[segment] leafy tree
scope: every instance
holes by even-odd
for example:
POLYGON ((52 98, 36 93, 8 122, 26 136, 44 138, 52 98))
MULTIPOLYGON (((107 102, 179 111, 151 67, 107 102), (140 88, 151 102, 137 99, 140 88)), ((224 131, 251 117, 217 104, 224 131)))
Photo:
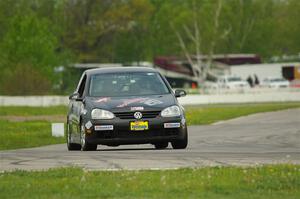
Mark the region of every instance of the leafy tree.
MULTIPOLYGON (((12 85, 8 86, 6 84, 12 84, 12 82, 19 81, 23 82, 23 84, 14 84, 18 87, 23 85, 24 87, 35 82, 34 77, 31 83, 31 78, 23 79, 19 79, 21 71, 31 73, 34 71, 40 76, 41 84, 45 81, 50 83, 44 83, 45 87, 43 91, 39 91, 40 94, 45 93, 49 93, 51 89, 51 83, 55 82, 55 75, 53 71, 54 67, 62 63, 62 60, 66 58, 56 51, 59 45, 58 41, 51 29, 51 25, 48 19, 39 17, 33 13, 29 13, 24 16, 14 16, 9 22, 8 29, 0 45, 0 57, 0 68, 5 75, 2 81, 2 93, 11 93, 7 88, 12 89, 12 85), (22 70, 23 66, 27 69, 22 70)), ((22 88, 19 88, 20 93, 19 93, 17 88, 15 88, 13 94, 22 94, 21 93, 22 88)), ((30 87, 28 88, 34 89, 34 87, 30 87)), ((24 74, 25 76, 30 74, 24 74)))
POLYGON ((102 62, 127 61, 132 60, 133 53, 138 57, 145 40, 144 34, 147 29, 148 19, 151 12, 151 4, 146 0, 139 0, 119 1, 115 0, 111 1, 95 0, 85 0, 83 1, 66 1, 64 8, 64 16, 65 32, 63 36, 63 42, 65 46, 73 50, 73 51, 78 57, 78 61, 85 62, 102 62), (121 58, 123 57, 127 57, 127 59, 121 58))
POLYGON ((149 36, 150 38, 149 28, 150 30, 149 24, 151 19, 151 15, 153 11, 153 6, 146 0, 133 0, 128 3, 128 9, 129 17, 130 21, 127 28, 119 32, 117 36, 115 48, 116 54, 116 61, 121 62, 131 62, 135 61, 137 62, 147 60, 152 60, 153 57, 149 57, 149 49, 150 41, 149 36))
MULTIPOLYGON (((34 93, 33 89, 39 90, 35 93, 49 93, 57 82, 59 77, 53 71, 54 66, 66 65, 72 62, 127 62, 147 60, 152 61, 154 56, 171 55, 186 57, 178 38, 178 34, 184 43, 186 49, 191 55, 200 54, 208 54, 211 58, 212 54, 225 53, 256 53, 267 59, 275 55, 299 54, 300 50, 300 0, 294 0, 157 0, 21 0, 0 0, 0 69, 3 74, 0 79, 0 94, 9 94, 34 93), (14 83, 21 79, 23 73, 27 86, 14 83), (32 86, 37 84, 39 81, 43 89, 32 86), (29 74, 34 74, 37 80, 31 79, 29 74)), ((69 79, 73 81, 72 75, 65 75, 62 79, 69 79)))

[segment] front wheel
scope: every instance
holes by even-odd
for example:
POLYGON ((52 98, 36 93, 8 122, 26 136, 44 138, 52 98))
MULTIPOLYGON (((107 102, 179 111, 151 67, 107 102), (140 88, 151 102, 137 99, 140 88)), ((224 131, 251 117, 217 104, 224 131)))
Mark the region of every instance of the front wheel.
POLYGON ((95 144, 89 144, 86 139, 86 136, 85 129, 84 125, 81 125, 81 131, 80 135, 81 139, 80 138, 81 142, 81 151, 95 151, 97 149, 97 145, 95 144))
POLYGON ((184 136, 184 138, 179 140, 172 141, 171 144, 174 150, 175 149, 185 149, 187 147, 188 143, 188 138, 187 131, 186 129, 184 136))
POLYGON ((81 148, 81 145, 77 144, 71 142, 71 136, 68 122, 67 124, 67 147, 69 151, 73 151, 82 149, 81 148))

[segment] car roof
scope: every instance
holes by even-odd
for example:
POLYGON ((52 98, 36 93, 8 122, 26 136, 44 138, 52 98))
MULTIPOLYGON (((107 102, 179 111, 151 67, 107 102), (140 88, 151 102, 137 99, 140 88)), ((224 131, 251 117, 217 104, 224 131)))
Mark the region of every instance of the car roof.
POLYGON ((108 67, 106 68, 89 69, 84 72, 88 75, 100 74, 107 73, 111 73, 128 72, 158 72, 158 71, 152 68, 146 67, 108 67))

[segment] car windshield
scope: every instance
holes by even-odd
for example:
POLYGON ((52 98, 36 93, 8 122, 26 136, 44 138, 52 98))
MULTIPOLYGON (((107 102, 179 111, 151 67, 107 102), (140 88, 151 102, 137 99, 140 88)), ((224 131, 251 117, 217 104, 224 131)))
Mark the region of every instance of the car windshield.
POLYGON ((231 82, 241 81, 241 78, 237 77, 230 77, 229 76, 228 81, 231 82))
POLYGON ((146 95, 158 95, 170 93, 170 92, 166 85, 158 73, 150 72, 135 72, 133 73, 113 73, 99 74, 91 76, 89 95, 93 97, 100 97, 98 96, 105 97, 130 96, 135 95, 133 96, 146 95))

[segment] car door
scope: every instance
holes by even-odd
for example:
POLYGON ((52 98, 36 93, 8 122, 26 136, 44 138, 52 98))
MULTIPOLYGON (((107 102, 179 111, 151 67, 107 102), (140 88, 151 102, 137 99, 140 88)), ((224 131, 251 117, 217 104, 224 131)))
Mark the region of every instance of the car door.
POLYGON ((84 102, 84 91, 85 91, 87 75, 84 73, 81 78, 78 85, 76 90, 74 94, 75 94, 73 98, 71 98, 70 103, 70 108, 69 106, 70 112, 71 126, 72 136, 74 140, 74 142, 76 142, 80 143, 80 124, 81 110, 84 102))

